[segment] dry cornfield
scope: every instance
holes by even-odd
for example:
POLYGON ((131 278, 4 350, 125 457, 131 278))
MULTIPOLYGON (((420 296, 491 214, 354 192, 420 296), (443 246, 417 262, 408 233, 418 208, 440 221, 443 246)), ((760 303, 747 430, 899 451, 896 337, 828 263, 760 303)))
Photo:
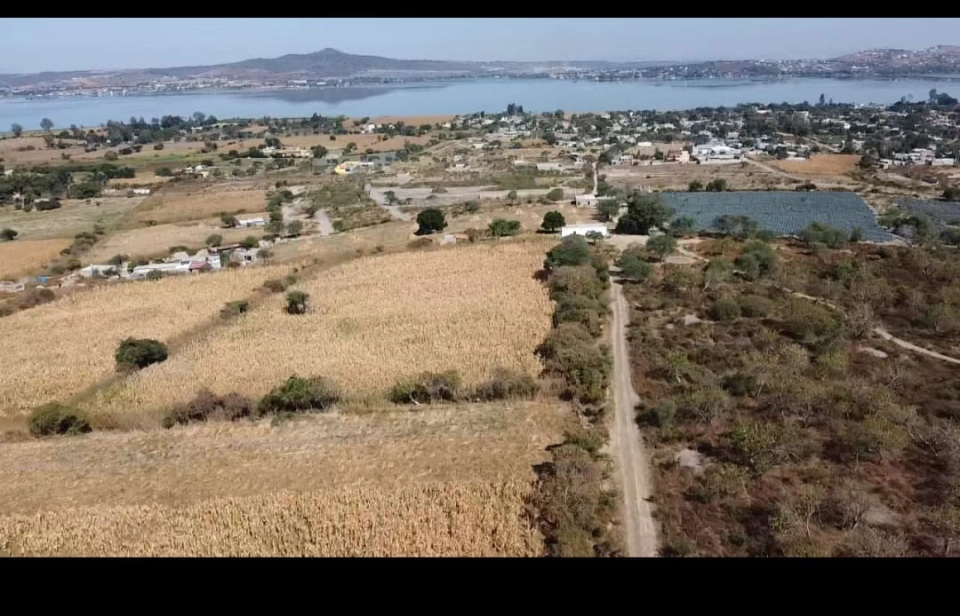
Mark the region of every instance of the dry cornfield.
POLYGON ((96 263, 103 263, 119 253, 133 258, 157 255, 165 255, 170 247, 181 245, 194 249, 203 247, 208 236, 215 234, 221 235, 224 243, 238 242, 249 236, 260 237, 263 229, 222 229, 217 221, 210 220, 205 223, 186 225, 166 224, 117 232, 107 237, 93 247, 91 251, 83 257, 83 262, 96 263))
POLYGON ((304 556, 333 557, 368 556, 541 556, 543 539, 523 514, 531 488, 530 482, 511 480, 499 482, 481 481, 453 484, 416 484, 393 486, 369 486, 305 493, 280 493, 244 498, 217 499, 180 509, 154 505, 86 508, 0 518, 0 554, 23 556, 304 556))
POLYGON ((0 243, 0 279, 13 278, 33 268, 41 267, 58 256, 61 250, 71 245, 71 240, 59 239, 48 239, 46 240, 18 240, 0 243))
POLYGON ((154 338, 165 341, 218 314, 225 302, 245 298, 267 279, 281 277, 290 271, 288 266, 273 266, 262 268, 245 268, 198 276, 110 285, 70 294, 54 302, 0 319, 0 339, 4 339, 4 351, 0 356, 0 415, 22 413, 37 405, 74 395, 114 371, 114 353, 120 340, 130 336, 154 338))
POLYGON ((546 246, 543 241, 458 246, 451 249, 362 258, 334 268, 301 286, 311 296, 309 313, 296 317, 283 312, 284 297, 278 296, 239 318, 233 326, 215 331, 208 337, 193 340, 177 355, 99 393, 86 404, 91 413, 138 413, 155 418, 172 404, 190 399, 202 386, 222 394, 234 391, 258 398, 292 374, 329 376, 352 399, 383 396, 398 379, 426 371, 458 370, 467 386, 479 384, 499 365, 537 376, 541 366, 533 351, 549 332, 552 305, 543 286, 533 276, 541 266, 546 246))
POLYGON ((230 185, 219 184, 192 192, 164 190, 150 197, 137 211, 135 215, 137 221, 152 220, 160 224, 216 218, 223 212, 234 214, 240 212, 247 214, 263 212, 266 204, 266 191, 261 189, 232 190, 230 185))
POLYGON ((566 404, 554 403, 516 402, 315 415, 273 425, 268 421, 194 425, 167 430, 112 432, 7 444, 0 448, 0 494, 0 553, 32 555, 319 555, 328 556, 471 555, 538 556, 542 542, 522 514, 534 479, 533 467, 547 459, 546 447, 558 441, 572 417, 566 404))

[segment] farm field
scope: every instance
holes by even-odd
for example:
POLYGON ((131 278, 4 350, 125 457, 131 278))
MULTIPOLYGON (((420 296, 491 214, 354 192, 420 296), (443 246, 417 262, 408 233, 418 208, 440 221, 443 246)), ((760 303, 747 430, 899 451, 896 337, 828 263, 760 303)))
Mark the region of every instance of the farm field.
POLYGON ((11 206, 0 208, 0 228, 13 228, 19 232, 18 239, 71 238, 78 233, 92 230, 96 223, 108 228, 127 213, 134 209, 143 201, 143 197, 124 197, 99 197, 87 203, 83 200, 61 200, 62 207, 54 210, 25 212, 16 210, 11 206))
POLYGON ((536 241, 454 247, 450 249, 367 257, 338 266, 298 286, 311 296, 311 308, 306 315, 287 315, 282 308, 286 300, 278 295, 206 339, 197 339, 167 361, 151 367, 99 393, 85 404, 89 412, 117 417, 139 415, 138 423, 158 422, 167 407, 191 399, 202 386, 222 395, 234 391, 253 397, 260 397, 293 374, 328 377, 341 388, 348 400, 382 399, 398 380, 427 371, 457 370, 468 387, 488 379, 495 368, 504 366, 536 377, 542 368, 533 351, 550 330, 551 301, 533 274, 540 268, 549 243, 536 241), (231 357, 232 369, 225 371, 212 357, 231 357))
POLYGON ((896 205, 911 213, 926 216, 939 227, 943 228, 948 225, 956 225, 960 220, 960 203, 910 198, 900 198, 895 200, 896 205))
POLYGON ((764 190, 769 187, 774 188, 788 185, 785 179, 758 167, 751 165, 744 166, 735 163, 714 165, 680 164, 649 165, 605 167, 600 174, 606 176, 609 184, 630 189, 651 187, 663 191, 687 191, 690 181, 699 181, 704 185, 715 179, 725 179, 730 190, 764 190))
POLYGON ((313 415, 271 426, 269 422, 203 425, 148 432, 98 433, 81 438, 7 444, 0 452, 0 462, 11 471, 0 477, 5 499, 0 505, 0 553, 31 555, 313 555, 333 556, 466 555, 539 556, 543 542, 522 514, 534 480, 533 466, 547 459, 545 447, 557 441, 571 415, 563 403, 520 402, 374 412, 313 415))
POLYGON ((118 254, 128 255, 132 258, 159 256, 166 256, 170 247, 182 245, 192 250, 204 247, 205 240, 212 234, 221 234, 224 243, 238 242, 249 236, 260 237, 263 232, 263 227, 246 229, 239 228, 225 229, 220 226, 218 219, 210 219, 204 222, 192 224, 167 224, 122 231, 111 234, 94 246, 81 260, 85 263, 103 263, 118 254))
POLYGON ((197 276, 109 285, 71 294, 56 301, 0 319, 0 336, 6 341, 5 351, 0 357, 0 416, 22 414, 41 404, 71 397, 114 372, 114 353, 119 341, 130 336, 153 338, 167 342, 217 314, 225 302, 245 298, 269 278, 284 277, 290 268, 278 267, 244 268, 197 276))
POLYGON ((135 220, 142 222, 153 221, 158 224, 175 223, 216 218, 223 212, 234 214, 253 213, 263 212, 267 201, 265 189, 252 188, 249 184, 218 183, 209 186, 172 189, 168 187, 149 197, 135 212, 135 220))
POLYGON ((42 267, 47 263, 57 257, 62 249, 66 248, 71 244, 71 240, 65 239, 48 239, 44 240, 18 240, 0 243, 0 279, 13 278, 32 269, 42 267))
POLYGON ((758 191, 754 192, 693 193, 669 192, 662 193, 664 202, 675 211, 675 216, 688 216, 694 218, 697 229, 712 229, 716 218, 723 215, 747 216, 757 221, 761 227, 782 235, 796 234, 814 222, 819 222, 851 232, 858 226, 863 230, 863 239, 880 242, 894 240, 893 236, 880 227, 874 215, 861 196, 848 192, 795 192, 758 191))
POLYGON ((295 147, 308 148, 319 145, 323 146, 328 149, 343 149, 350 143, 355 143, 357 152, 364 152, 368 149, 377 152, 396 151, 404 148, 404 144, 424 145, 428 143, 430 139, 429 135, 417 136, 399 136, 389 137, 384 140, 379 140, 385 135, 371 134, 339 135, 320 134, 316 135, 286 136, 281 137, 282 144, 286 147, 295 147))
POLYGON ((807 161, 770 160, 770 165, 790 174, 812 176, 845 176, 856 169, 861 156, 856 154, 814 154, 807 161))

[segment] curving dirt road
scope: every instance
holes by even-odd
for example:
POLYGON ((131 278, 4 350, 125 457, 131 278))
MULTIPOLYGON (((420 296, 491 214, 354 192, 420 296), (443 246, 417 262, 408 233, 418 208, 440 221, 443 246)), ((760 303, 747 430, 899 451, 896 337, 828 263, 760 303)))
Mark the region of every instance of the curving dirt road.
POLYGON ((634 409, 639 399, 632 386, 626 330, 629 319, 628 305, 618 281, 611 284, 611 304, 612 314, 611 327, 614 368, 612 387, 614 391, 614 416, 610 442, 612 455, 620 477, 620 483, 624 498, 623 523, 627 557, 653 557, 658 555, 656 529, 649 500, 652 493, 650 478, 649 461, 643 446, 642 438, 634 419, 634 409))

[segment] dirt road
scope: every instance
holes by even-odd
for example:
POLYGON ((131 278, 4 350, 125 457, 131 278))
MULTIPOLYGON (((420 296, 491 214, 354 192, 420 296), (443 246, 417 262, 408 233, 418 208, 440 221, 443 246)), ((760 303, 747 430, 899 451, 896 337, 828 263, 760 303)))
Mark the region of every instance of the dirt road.
POLYGON ((614 417, 611 432, 611 450, 619 476, 624 500, 623 518, 624 534, 627 556, 634 557, 657 557, 657 545, 656 528, 648 499, 652 493, 650 479, 649 463, 639 430, 634 420, 634 408, 639 399, 632 386, 626 331, 629 318, 628 306, 619 283, 614 282, 611 289, 612 327, 611 327, 614 369, 612 386, 614 390, 614 417))

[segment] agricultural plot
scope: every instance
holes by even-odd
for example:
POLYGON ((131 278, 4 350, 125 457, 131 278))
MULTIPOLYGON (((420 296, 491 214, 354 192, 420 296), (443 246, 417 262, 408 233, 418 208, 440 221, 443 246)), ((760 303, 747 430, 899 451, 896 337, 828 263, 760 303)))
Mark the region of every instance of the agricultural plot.
POLYGON ((192 225, 183 225, 169 224, 122 231, 110 235, 95 245, 91 251, 83 256, 82 260, 87 263, 103 263, 118 254, 128 255, 132 258, 160 256, 165 256, 169 248, 182 245, 192 249, 204 248, 206 238, 214 234, 221 235, 225 244, 238 242, 249 236, 260 237, 263 233, 263 227, 245 229, 241 228, 225 229, 214 223, 201 223, 192 225))
POLYGON ((780 235, 795 235, 815 221, 851 232, 858 227, 862 229, 864 240, 883 242, 894 240, 893 236, 880 227, 873 212, 862 198, 854 193, 846 192, 794 192, 758 191, 756 192, 693 193, 669 192, 661 193, 665 203, 675 211, 675 216, 688 216, 694 219, 698 229, 715 230, 714 221, 722 215, 747 216, 757 221, 762 227, 780 235))
POLYGON ((173 190, 165 189, 147 199, 135 212, 135 219, 140 222, 152 221, 157 224, 172 223, 217 218, 221 213, 238 214, 263 212, 267 201, 265 189, 235 189, 229 184, 220 184, 193 191, 173 190))
POLYGON ((80 438, 9 443, 0 449, 0 463, 7 471, 0 476, 0 555, 297 555, 338 556, 463 555, 536 556, 542 552, 542 540, 522 514, 535 477, 532 468, 546 459, 545 448, 558 441, 571 414, 563 403, 516 402, 377 412, 315 415, 270 426, 269 422, 197 425, 169 430, 96 433, 80 438))
POLYGON ((25 212, 16 210, 12 207, 0 208, 0 228, 13 228, 19 232, 18 239, 72 238, 75 234, 86 231, 91 232, 95 223, 108 228, 124 215, 134 209, 143 201, 143 197, 101 197, 88 202, 81 200, 61 200, 62 207, 54 210, 25 212))
POLYGON ((458 370, 466 386, 479 385, 498 365, 537 377, 542 368, 533 351, 550 330, 552 307, 544 288, 533 276, 541 266, 549 242, 535 241, 455 247, 450 249, 363 258, 338 266, 297 287, 309 293, 311 306, 306 315, 291 316, 284 311, 285 299, 278 295, 205 340, 196 340, 165 362, 149 368, 103 392, 87 404, 88 411, 118 416, 137 414, 144 418, 142 423, 157 422, 161 414, 173 404, 191 399, 202 386, 222 395, 233 391, 258 398, 294 373, 305 376, 321 375, 333 379, 349 400, 383 398, 398 380, 426 371, 458 370), (229 370, 212 358, 230 358, 229 370))
POLYGON ((13 278, 31 269, 41 267, 57 257, 62 250, 71 244, 71 240, 63 239, 48 239, 44 240, 20 240, 0 243, 0 279, 13 278))
POLYGON ((0 320, 0 336, 5 342, 4 351, 0 356, 0 416, 24 413, 38 405, 72 396, 113 373, 115 351, 119 341, 130 336, 151 338, 166 341, 217 315, 225 302, 246 298, 267 279, 281 277, 289 271, 288 267, 246 268, 196 276, 172 278, 156 281, 114 284, 72 294, 52 303, 16 313, 0 320))
POLYGON ((897 205, 902 208, 915 215, 923 215, 927 217, 935 224, 942 229, 948 225, 957 225, 960 221, 960 203, 952 202, 925 200, 910 198, 901 198, 896 201, 897 205))

